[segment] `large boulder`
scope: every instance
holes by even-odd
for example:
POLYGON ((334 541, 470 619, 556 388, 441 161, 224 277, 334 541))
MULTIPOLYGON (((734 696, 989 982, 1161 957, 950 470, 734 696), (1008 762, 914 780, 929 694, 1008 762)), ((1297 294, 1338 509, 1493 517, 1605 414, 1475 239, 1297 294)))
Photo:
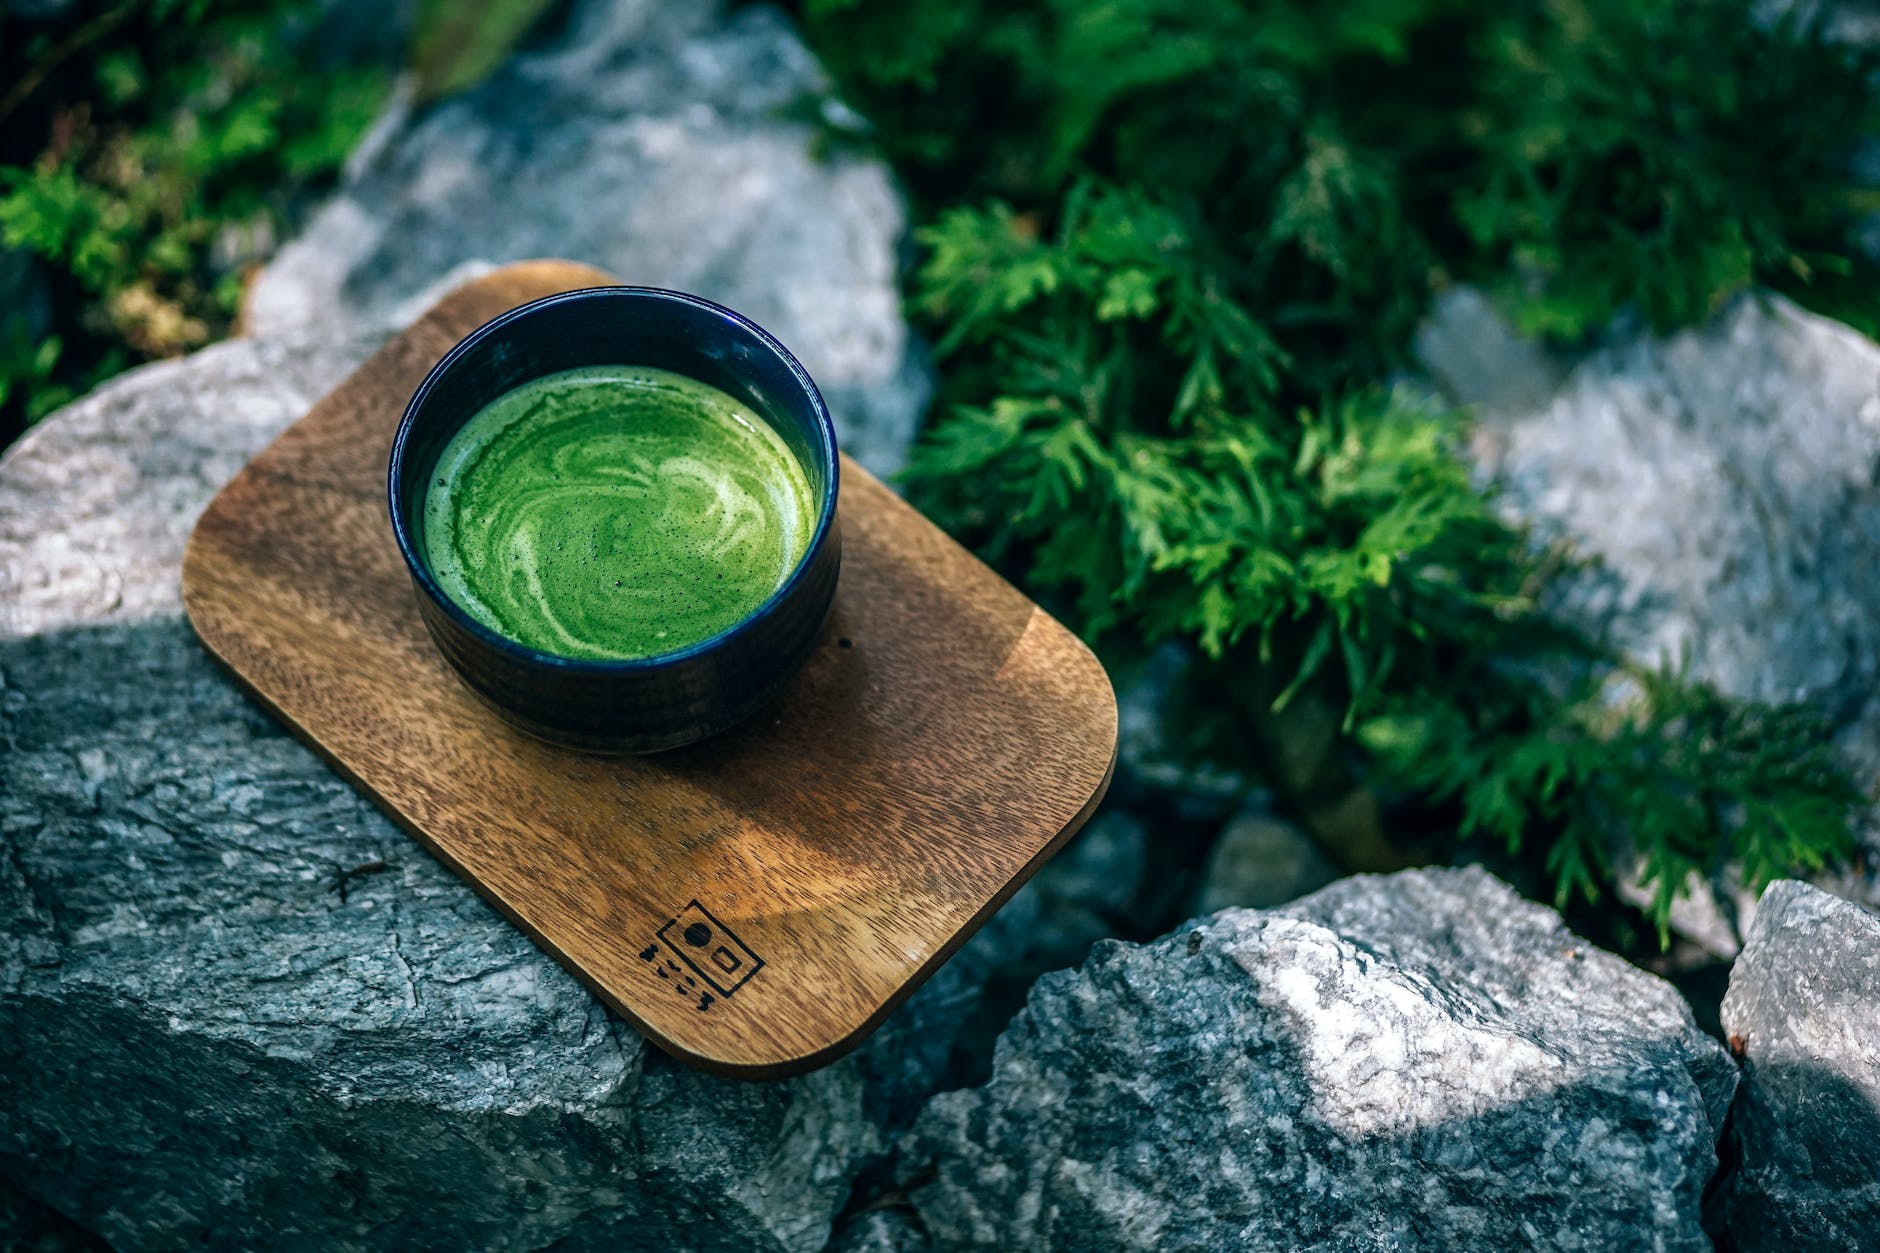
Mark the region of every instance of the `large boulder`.
POLYGON ((689 286, 752 312, 802 349, 843 410, 852 443, 880 464, 905 437, 924 391, 898 311, 891 256, 902 210, 878 162, 810 159, 810 129, 773 115, 821 81, 801 46, 774 12, 591 2, 574 5, 566 28, 472 96, 388 128, 337 202, 261 281, 251 313, 257 335, 127 375, 45 421, 0 460, 0 1174, 101 1233, 117 1248, 645 1247, 818 1248, 861 1172, 932 1092, 1005 944, 996 920, 851 1059, 787 1084, 745 1085, 694 1074, 656 1052, 240 693, 210 662, 183 622, 177 572, 188 531, 213 491, 429 296, 418 289, 462 259, 546 251, 587 257, 637 280, 689 286))
POLYGON ((556 256, 592 263, 632 283, 690 290, 748 314, 784 341, 802 360, 829 399, 845 449, 879 473, 901 466, 931 384, 901 316, 897 265, 906 212, 884 165, 827 143, 816 119, 841 116, 821 69, 785 20, 773 9, 639 0, 579 0, 561 22, 473 92, 420 111, 396 104, 355 156, 339 193, 265 270, 250 292, 244 315, 252 332, 266 336, 400 320, 412 301, 470 263, 556 256))
POLYGON ((1553 363, 1536 349, 1495 330, 1496 320, 1477 294, 1464 290, 1447 294, 1418 341, 1423 360, 1453 397, 1478 409, 1472 451, 1511 511, 1546 534, 1563 536, 1599 565, 1561 583, 1555 609, 1649 663, 1688 655, 1692 674, 1733 695, 1767 701, 1809 701, 1847 725, 1873 775, 1880 777, 1880 625, 1871 608, 1880 598, 1880 344, 1769 293, 1741 297, 1709 325, 1665 337, 1629 336, 1591 354, 1551 387, 1553 363))
POLYGON ((905 1209, 864 1212, 840 1234, 845 1249, 1498 1249, 1502 1248, 1710 1250, 1699 1209, 1736 1079, 1732 1064, 1669 985, 1574 937, 1551 910, 1527 901, 1478 868, 1350 878, 1278 911, 1229 910, 1144 947, 1106 941, 1081 969, 1045 977, 999 1046, 989 1083, 935 1098, 905 1145, 897 1169, 905 1209))
POLYGON ((304 342, 237 340, 209 348, 182 362, 150 365, 123 375, 95 395, 62 409, 34 428, 0 460, 0 640, 20 641, 64 629, 180 618, 180 557, 194 522, 214 492, 284 427, 368 356, 382 337, 371 332, 304 342))
POLYGON ((791 1084, 756 1086, 709 1079, 670 1064, 243 696, 211 664, 180 617, 177 569, 189 523, 218 483, 352 364, 360 348, 237 341, 127 376, 38 427, 0 466, 0 827, 0 1169, 122 1248, 435 1246, 523 1248, 649 1232, 697 1247, 809 1249, 819 1244, 858 1164, 880 1138, 865 1114, 862 1069, 851 1063, 791 1084))
MULTIPOLYGON (((1690 676, 1738 698, 1809 704, 1835 723, 1847 763, 1863 785, 1880 784, 1880 549, 1880 344, 1771 293, 1744 294, 1707 325, 1663 337, 1615 330, 1610 342, 1572 362, 1518 338, 1480 292, 1458 287, 1438 300, 1416 343, 1421 361, 1450 397, 1476 410, 1471 453, 1509 515, 1595 562, 1554 582, 1549 610, 1649 665, 1688 662, 1690 676)), ((1679 903, 1672 918, 1677 929, 1721 956, 1734 955, 1756 899, 1722 875, 1679 903)), ((1855 896, 1874 896, 1877 886, 1855 876, 1835 887, 1855 896)), ((1880 823, 1867 822, 1862 838, 1880 852, 1880 823)))
POLYGON ((1726 1214, 1736 1246, 1748 1253, 1871 1248, 1880 1236, 1880 917, 1804 883, 1786 880, 1770 886, 1731 975, 1721 1014, 1731 1047, 1743 1062, 1743 1086, 1732 1118, 1739 1163, 1729 1188, 1726 1214))

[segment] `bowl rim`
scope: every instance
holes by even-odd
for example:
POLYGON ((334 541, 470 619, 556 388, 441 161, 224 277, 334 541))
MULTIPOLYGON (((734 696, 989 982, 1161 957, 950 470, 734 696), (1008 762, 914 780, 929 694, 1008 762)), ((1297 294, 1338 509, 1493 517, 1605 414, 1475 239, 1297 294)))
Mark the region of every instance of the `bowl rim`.
MULTIPOLYGON (((822 395, 806 369, 781 341, 749 318, 714 301, 673 289, 627 285, 602 285, 551 294, 500 313, 465 336, 431 367, 407 404, 393 439, 387 472, 387 495, 394 538, 407 568, 428 599, 473 638, 520 661, 570 674, 614 675, 662 670, 716 650, 771 618, 808 576, 834 528, 839 491, 840 459, 832 419, 822 395), (716 316, 754 337, 781 360, 809 398, 816 421, 816 448, 827 462, 816 527, 801 557, 781 584, 749 614, 713 635, 674 650, 636 658, 610 659, 577 658, 539 650, 499 633, 472 616, 442 588, 416 553, 410 517, 398 490, 409 438, 426 398, 449 370, 488 339, 552 306, 596 300, 646 300, 683 305, 716 316)), ((630 362, 593 362, 599 366, 630 362)))

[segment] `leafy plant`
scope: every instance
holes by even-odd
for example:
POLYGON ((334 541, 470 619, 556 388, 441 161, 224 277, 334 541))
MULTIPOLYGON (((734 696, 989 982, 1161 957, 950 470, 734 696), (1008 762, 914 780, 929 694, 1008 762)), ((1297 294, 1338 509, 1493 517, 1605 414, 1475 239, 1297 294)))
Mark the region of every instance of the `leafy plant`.
POLYGON ((1850 139, 1874 133, 1876 52, 1831 43, 1818 27, 1790 12, 1763 26, 1734 4, 1622 0, 1549 0, 1543 7, 1482 36, 1493 45, 1483 128, 1484 177, 1461 198, 1458 215, 1489 261, 1508 264, 1500 284, 1525 330, 1570 339, 1603 327, 1620 308, 1634 308, 1661 331, 1705 319, 1730 295, 1757 280, 1806 295, 1813 279, 1849 277, 1858 253, 1848 246, 1860 221, 1880 209, 1880 196, 1851 177, 1850 139))
POLYGON ((1466 419, 1389 385, 1432 289, 1456 276, 1487 283, 1532 330, 1579 339, 1629 308, 1666 327, 1698 319, 1754 281, 1797 287, 1852 269, 1852 231, 1866 198, 1846 160, 1874 106, 1867 54, 1836 47, 1796 20, 1757 26, 1743 4, 1713 0, 1546 0, 1503 8, 1426 0, 1367 0, 1335 7, 1280 0, 879 4, 872 0, 809 0, 804 17, 821 50, 913 187, 925 220, 911 306, 942 358, 946 412, 917 453, 908 484, 921 503, 1063 611, 1118 664, 1167 639, 1194 649, 1209 696, 1207 751, 1256 770, 1287 737, 1289 710, 1333 708, 1344 731, 1331 753, 1355 759, 1373 787, 1542 864, 1563 900, 1589 898, 1635 873, 1653 888, 1650 917, 1663 937, 1674 894, 1732 861, 1756 881, 1846 858, 1856 792, 1835 762, 1827 725, 1800 710, 1733 703, 1678 673, 1642 670, 1544 619, 1535 598, 1559 560, 1501 521, 1455 455, 1466 419))
POLYGON ((1651 886, 1650 916, 1666 945, 1670 907, 1692 878, 1715 881, 1734 865, 1754 887, 1796 872, 1821 870, 1853 854, 1848 813, 1862 799, 1839 765, 1825 720, 1803 709, 1730 701, 1674 672, 1623 665, 1584 676, 1564 700, 1538 687, 1497 683, 1465 705, 1422 698, 1367 720, 1358 736, 1398 778, 1462 806, 1464 835, 1490 837, 1517 854, 1538 835, 1562 905, 1575 895, 1596 899, 1602 886, 1625 875, 1651 886))
POLYGON ((34 421, 71 397, 71 391, 50 382, 64 345, 56 335, 35 340, 23 319, 13 315, 0 324, 0 407, 8 404, 18 390, 29 421, 34 421))
POLYGON ((470 5, 451 0, 420 0, 412 43, 411 60, 416 98, 424 103, 471 88, 491 73, 552 5, 552 0, 488 0, 470 5))
POLYGON ((277 0, 130 0, 89 17, 43 28, 8 23, 0 58, 15 75, 0 108, 0 243, 35 254, 50 271, 58 328, 46 349, 0 355, 0 404, 27 421, 133 360, 175 355, 227 332, 240 292, 243 267, 278 229, 297 195, 336 170, 383 101, 388 79, 380 67, 321 62, 302 53, 307 22, 297 6, 277 0))

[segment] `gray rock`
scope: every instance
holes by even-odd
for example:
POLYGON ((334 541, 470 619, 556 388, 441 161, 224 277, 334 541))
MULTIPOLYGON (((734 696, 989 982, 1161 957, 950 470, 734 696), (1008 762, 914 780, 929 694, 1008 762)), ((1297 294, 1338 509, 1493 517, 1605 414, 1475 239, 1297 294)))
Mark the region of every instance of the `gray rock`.
POLYGON ((78 1227, 68 1219, 19 1190, 0 1178, 0 1253, 109 1253, 108 1247, 94 1235, 78 1227))
POLYGON ((815 128, 785 115, 827 94, 827 80, 797 36, 775 11, 637 0, 579 0, 560 34, 516 57, 476 91, 414 114, 397 105, 357 153, 339 194, 265 270, 250 292, 245 318, 256 334, 275 336, 338 324, 380 324, 466 263, 558 255, 595 264, 632 283, 690 290, 745 312, 777 335, 802 359, 831 402, 845 449, 879 473, 899 468, 930 392, 930 380, 901 317, 896 253, 906 225, 902 201, 881 162, 841 153, 818 155, 815 128))
POLYGON ((897 1170, 912 1211, 857 1233, 856 1248, 905 1248, 904 1238, 923 1231, 936 1248, 1115 1249, 1710 1249, 1698 1212, 1736 1074, 1723 1048, 1699 1032, 1673 988, 1574 937, 1552 911, 1522 899, 1479 868, 1352 878, 1278 911, 1229 911, 1149 945, 1102 944, 1081 970, 1046 977, 1003 1040, 986 1086, 936 1097, 916 1127, 897 1170))
POLYGON ((1148 868, 1149 832, 1142 822, 1126 812, 1111 807, 1098 814, 1020 893, 1036 900, 1035 916, 1027 923, 1022 948, 1027 971, 1025 983, 1038 973, 1080 964, 1094 942, 1115 935, 1143 891, 1148 868))
POLYGON ((856 1058, 788 1084, 742 1085, 685 1071, 654 1051, 236 690, 209 661, 181 619, 178 568, 189 526, 222 481, 370 351, 371 336, 335 344, 240 340, 132 372, 40 424, 0 462, 0 1175, 93 1226, 117 1248, 569 1247, 649 1241, 689 1248, 817 1248, 860 1169, 930 1093, 1003 941, 975 941, 856 1058))
POLYGON ((833 1070, 787 1088, 734 1085, 686 1072, 656 1056, 558 968, 215 677, 178 623, 59 632, 0 650, 7 682, 0 812, 9 863, 0 909, 20 951, 0 963, 0 1167, 123 1249, 179 1247, 534 1247, 634 1231, 700 1247, 815 1248, 847 1189, 847 1174, 871 1143, 854 1069, 833 1070))
MULTIPOLYGON (((1558 364, 1512 335, 1481 296, 1457 291, 1438 303, 1418 339, 1425 365, 1454 400, 1478 407, 1471 450, 1483 474, 1497 483, 1505 512, 1548 538, 1563 538, 1596 565, 1557 581, 1548 607, 1558 616, 1611 642, 1646 665, 1688 658, 1690 675, 1738 698, 1811 704, 1836 723, 1849 765, 1864 785, 1880 786, 1880 544, 1880 347, 1851 329, 1767 293, 1740 297, 1710 325, 1665 337, 1627 336, 1585 356, 1555 389, 1548 383, 1558 364)), ((1716 953, 1732 956, 1755 903, 1726 877, 1717 884, 1702 884, 1677 907, 1673 926, 1716 953)), ((1871 899, 1876 887, 1855 877, 1835 889, 1871 899)), ((1880 851, 1880 823, 1862 837, 1880 851)))
POLYGON ((926 1253, 930 1246, 928 1239, 906 1212, 898 1208, 883 1208, 867 1210, 851 1217, 837 1228, 829 1246, 829 1253, 926 1253))
POLYGON ((365 334, 330 341, 291 343, 236 340, 206 349, 185 362, 152 364, 119 376, 103 389, 40 422, 8 451, 0 469, 0 640, 83 625, 118 624, 180 614, 179 564, 189 531, 211 495, 292 419, 299 416, 377 346, 379 335, 365 334))
POLYGON ((1565 366, 1542 344, 1523 338, 1499 311, 1487 293, 1472 287, 1455 285, 1437 294, 1427 317, 1416 331, 1413 347, 1419 361, 1451 398, 1484 413, 1519 413, 1547 406, 1561 381, 1565 366))
POLYGON ((1801 882, 1783 880, 1768 888, 1742 953, 1733 968, 1721 1015, 1732 1048, 1743 1061, 1744 1079, 1732 1120, 1740 1160, 1728 1194, 1726 1218, 1737 1247, 1747 1252, 1871 1248, 1880 1230, 1880 917, 1801 882))
POLYGON ((1173 643, 1158 647, 1143 664, 1120 676, 1117 686, 1118 716, 1118 781, 1124 793, 1135 791, 1152 793, 1174 802, 1188 817, 1224 817, 1255 785, 1246 775, 1197 760, 1193 747, 1184 740, 1182 697, 1192 661, 1185 649, 1173 643))
POLYGON ((1294 825, 1261 810, 1249 810, 1232 820, 1217 838, 1197 891, 1193 913, 1210 914, 1226 908, 1266 908, 1283 904, 1332 883, 1340 873, 1314 840, 1294 825))
MULTIPOLYGON (((1510 405, 1506 388, 1485 392, 1477 376, 1456 371, 1447 357, 1426 360, 1453 397, 1468 404, 1486 400, 1472 450, 1514 514, 1599 559, 1599 569, 1565 582, 1556 609, 1650 663, 1689 655, 1692 675, 1735 695, 1769 701, 1810 700, 1880 743, 1880 708, 1870 710, 1880 675, 1880 620, 1871 611, 1880 583, 1880 347, 1845 326, 1807 313, 1779 296, 1742 297, 1711 325, 1664 338, 1631 338, 1588 356, 1543 400, 1510 405)), ((1454 299, 1437 307, 1437 319, 1454 314, 1454 299)))

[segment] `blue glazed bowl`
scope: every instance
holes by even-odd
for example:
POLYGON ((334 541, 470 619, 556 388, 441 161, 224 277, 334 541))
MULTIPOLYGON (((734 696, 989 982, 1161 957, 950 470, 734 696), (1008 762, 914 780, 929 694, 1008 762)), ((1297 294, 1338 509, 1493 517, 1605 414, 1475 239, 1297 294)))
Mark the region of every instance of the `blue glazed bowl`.
POLYGON ((650 288, 606 287, 560 293, 512 310, 479 327, 441 359, 415 391, 394 439, 388 473, 391 526, 417 592, 420 615, 443 656, 475 694, 514 726, 551 742, 595 752, 647 753, 691 743, 729 728, 770 700, 811 651, 834 596, 840 562, 837 449, 830 415, 812 379, 782 344, 751 321, 724 307, 685 293, 650 288), (748 617, 714 637, 665 654, 633 660, 599 661, 548 654, 511 640, 473 618, 441 589, 423 557, 423 504, 440 452, 462 424, 496 396, 532 379, 574 367, 618 364, 656 367, 693 377, 737 398, 770 423, 800 461, 820 505, 816 526, 804 557, 780 588, 748 617))

